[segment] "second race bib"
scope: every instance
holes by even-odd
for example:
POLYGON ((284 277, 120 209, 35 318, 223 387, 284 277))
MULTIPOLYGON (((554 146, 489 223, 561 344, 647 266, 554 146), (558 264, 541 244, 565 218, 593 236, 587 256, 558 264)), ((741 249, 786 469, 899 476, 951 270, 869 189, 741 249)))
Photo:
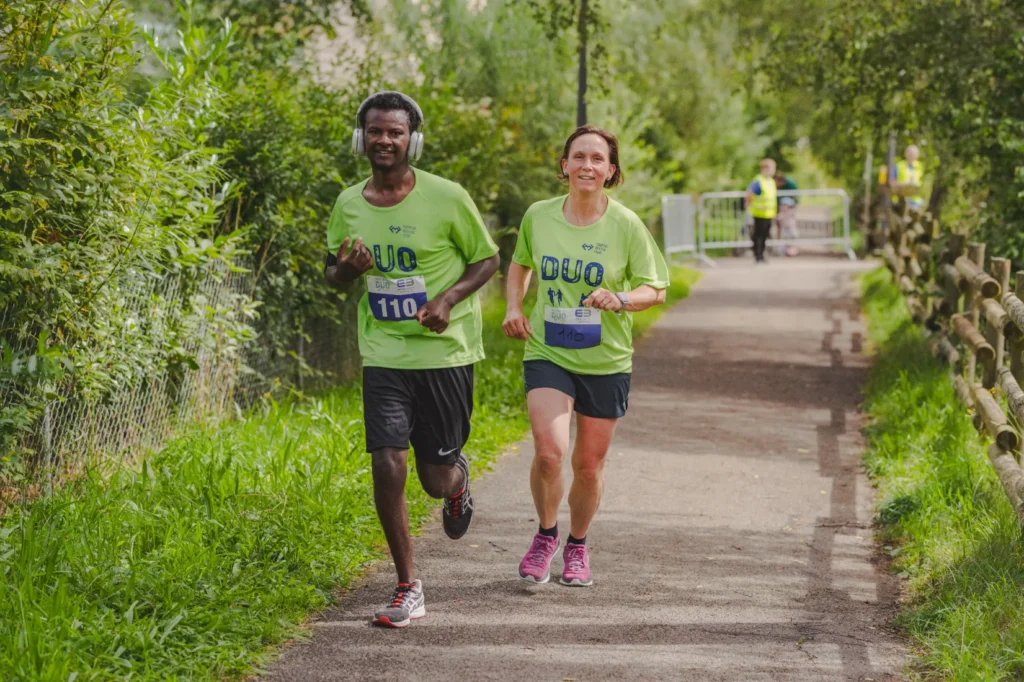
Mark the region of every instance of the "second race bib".
POLYGON ((601 345, 601 319, 599 310, 591 308, 556 308, 544 306, 544 331, 545 344, 549 346, 573 349, 581 349, 595 347, 601 345))
POLYGON ((367 276, 366 281, 370 309, 377 320, 390 322, 414 319, 418 309, 427 303, 427 294, 424 277, 416 276, 398 279, 392 279, 376 276, 367 276))

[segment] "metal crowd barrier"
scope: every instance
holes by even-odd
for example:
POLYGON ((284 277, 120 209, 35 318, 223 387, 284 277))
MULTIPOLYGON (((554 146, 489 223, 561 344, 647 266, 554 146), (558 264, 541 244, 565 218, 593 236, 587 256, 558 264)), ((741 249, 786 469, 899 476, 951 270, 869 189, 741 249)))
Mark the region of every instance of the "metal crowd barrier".
MULTIPOLYGON (((679 253, 699 259, 710 265, 715 264, 707 252, 715 250, 751 248, 753 218, 744 208, 745 191, 706 192, 700 196, 695 207, 689 195, 672 195, 663 197, 662 204, 666 260, 679 253)), ((811 189, 807 190, 779 190, 778 197, 794 199, 794 205, 784 202, 766 245, 771 250, 790 247, 834 247, 842 250, 851 259, 855 259, 850 232, 850 199, 843 189, 811 189)))
POLYGON ((678 194, 662 196, 663 233, 664 239, 664 253, 666 261, 670 263, 679 254, 690 257, 696 257, 712 265, 712 261, 699 252, 696 225, 696 208, 691 195, 678 194))

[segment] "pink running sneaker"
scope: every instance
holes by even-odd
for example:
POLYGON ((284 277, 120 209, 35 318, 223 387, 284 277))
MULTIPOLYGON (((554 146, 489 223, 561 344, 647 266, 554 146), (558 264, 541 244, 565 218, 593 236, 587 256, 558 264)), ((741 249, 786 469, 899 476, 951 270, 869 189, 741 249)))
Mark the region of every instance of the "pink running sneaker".
POLYGON ((521 561, 518 571, 521 578, 528 581, 538 583, 548 583, 550 576, 550 563, 560 544, 558 537, 550 537, 537 533, 534 538, 528 551, 521 561))
POLYGON ((560 581, 562 585, 571 586, 588 586, 593 585, 589 565, 587 546, 573 543, 567 543, 563 555, 564 569, 560 581))

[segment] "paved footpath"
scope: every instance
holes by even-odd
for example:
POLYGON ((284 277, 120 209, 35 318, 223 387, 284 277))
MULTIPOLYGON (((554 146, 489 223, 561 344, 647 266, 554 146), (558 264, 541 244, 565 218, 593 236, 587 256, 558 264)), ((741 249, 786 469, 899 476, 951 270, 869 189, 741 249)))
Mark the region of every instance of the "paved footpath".
MULTIPOLYGON (((393 574, 385 562, 312 625, 312 641, 291 646, 270 669, 274 682, 326 680, 493 680, 554 681, 713 680, 876 681, 900 679, 908 651, 890 626, 899 584, 879 565, 870 530, 872 492, 858 465, 862 441, 858 408, 867 366, 853 276, 865 266, 836 258, 775 259, 766 266, 726 259, 707 272, 688 300, 672 308, 637 348, 629 414, 620 425, 608 459, 606 495, 590 535, 594 587, 533 586, 518 580, 515 569, 537 526, 527 483, 531 451, 528 440, 473 486, 478 508, 471 532, 459 542, 449 541, 435 522, 415 542, 419 575, 424 581, 428 616, 402 632, 369 627, 368 616, 393 588, 393 574)), ((559 526, 567 533, 569 516, 564 506, 559 526)), ((560 552, 552 573, 562 570, 560 552)))

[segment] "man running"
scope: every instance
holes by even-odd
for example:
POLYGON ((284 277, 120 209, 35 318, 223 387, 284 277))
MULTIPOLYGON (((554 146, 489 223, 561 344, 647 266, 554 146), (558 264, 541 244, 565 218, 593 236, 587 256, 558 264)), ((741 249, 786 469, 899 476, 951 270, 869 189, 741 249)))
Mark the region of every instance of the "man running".
POLYGON ((550 578, 550 565, 560 543, 557 519, 563 493, 562 462, 569 450, 571 418, 576 412, 576 439, 572 454, 573 479, 569 490, 570 528, 563 556, 562 585, 580 586, 592 585, 586 537, 603 493, 603 467, 618 419, 626 415, 632 363, 632 313, 664 302, 669 279, 666 263, 644 223, 636 214, 604 193, 622 181, 616 137, 592 125, 578 128, 566 141, 561 161, 562 178, 568 181, 569 194, 533 204, 524 215, 507 281, 507 314, 502 328, 507 336, 526 341, 524 371, 529 417, 534 438, 534 458, 529 479, 540 526, 518 568, 521 579, 544 584, 550 578), (536 271, 544 288, 557 290, 557 296, 539 299, 529 319, 523 313, 522 304, 532 272, 536 271))
POLYGON ((462 449, 468 439, 473 401, 473 365, 484 358, 480 303, 475 293, 499 268, 498 248, 489 235, 473 201, 461 186, 410 166, 422 149, 422 111, 412 99, 398 92, 381 92, 366 99, 358 110, 352 151, 368 156, 373 176, 343 191, 334 208, 327 231, 328 249, 325 277, 330 283, 345 287, 365 275, 366 290, 358 305, 359 347, 363 362, 363 401, 367 451, 371 454, 375 505, 397 570, 398 584, 389 603, 375 612, 375 624, 400 628, 425 615, 422 581, 415 578, 405 494, 408 447, 414 448, 417 474, 426 493, 443 501, 443 528, 453 540, 466 534, 473 515, 468 459, 462 449))

